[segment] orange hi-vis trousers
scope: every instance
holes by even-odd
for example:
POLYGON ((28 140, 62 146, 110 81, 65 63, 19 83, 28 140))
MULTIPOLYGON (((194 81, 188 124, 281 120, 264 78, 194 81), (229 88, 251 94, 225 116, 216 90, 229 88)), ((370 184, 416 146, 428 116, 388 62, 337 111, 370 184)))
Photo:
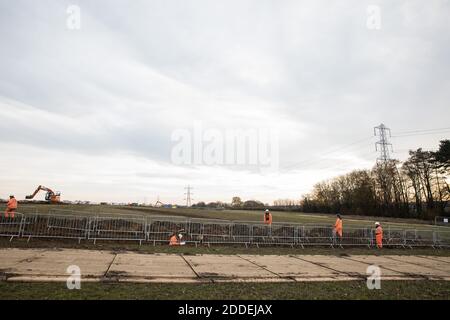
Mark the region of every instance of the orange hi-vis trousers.
POLYGON ((17 209, 13 208, 7 208, 5 211, 5 218, 14 218, 15 216, 15 210, 17 209))

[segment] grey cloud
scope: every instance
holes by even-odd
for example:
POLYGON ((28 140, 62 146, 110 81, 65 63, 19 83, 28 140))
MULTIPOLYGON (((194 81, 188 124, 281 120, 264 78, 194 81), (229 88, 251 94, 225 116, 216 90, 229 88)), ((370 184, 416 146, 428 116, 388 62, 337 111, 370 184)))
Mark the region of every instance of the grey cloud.
MULTIPOLYGON (((330 168, 335 159, 321 160, 325 151, 371 136, 373 127, 383 121, 395 131, 446 127, 450 113, 448 106, 450 99, 450 38, 449 1, 377 1, 382 11, 382 28, 378 32, 366 29, 367 7, 372 1, 353 1, 334 3, 323 1, 180 1, 76 1, 81 8, 82 28, 78 31, 70 31, 65 27, 67 6, 73 2, 19 0, 14 2, 0 1, 0 105, 5 106, 0 132, 3 142, 88 155, 126 153, 170 164, 171 132, 180 128, 191 129, 194 119, 214 128, 280 126, 283 130, 280 142, 280 161, 282 165, 308 161, 320 168, 330 168)), ((372 140, 364 144, 339 152, 362 164, 375 159, 372 140)), ((440 137, 430 136, 422 140, 425 148, 432 148, 440 137)), ((405 149, 414 146, 413 141, 397 142, 405 149)), ((231 177, 238 167, 228 167, 231 177)))

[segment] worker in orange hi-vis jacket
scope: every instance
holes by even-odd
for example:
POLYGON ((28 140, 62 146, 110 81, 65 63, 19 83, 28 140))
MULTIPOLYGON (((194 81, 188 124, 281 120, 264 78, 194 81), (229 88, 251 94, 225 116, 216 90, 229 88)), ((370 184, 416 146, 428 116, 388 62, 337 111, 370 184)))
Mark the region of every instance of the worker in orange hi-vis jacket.
POLYGON ((15 195, 10 195, 10 198, 7 204, 7 207, 5 211, 5 217, 7 218, 9 217, 14 218, 15 216, 15 212, 17 208, 17 201, 14 196, 15 195))
POLYGON ((375 230, 376 242, 377 248, 382 248, 383 232, 382 228, 379 222, 375 222, 375 230))
POLYGON ((270 225, 272 224, 272 215, 268 209, 266 209, 264 216, 264 223, 270 225))
POLYGON ((334 226, 334 232, 335 236, 339 239, 339 244, 341 244, 343 233, 343 222, 341 217, 340 214, 337 214, 337 218, 335 223, 334 226))
POLYGON ((173 233, 170 238, 169 243, 170 246, 173 246, 180 245, 179 239, 178 238, 176 234, 177 233, 173 233))
POLYGON ((169 241, 169 245, 172 246, 184 245, 187 243, 184 241, 182 241, 183 236, 180 232, 177 236, 177 233, 173 233, 170 238, 169 241))

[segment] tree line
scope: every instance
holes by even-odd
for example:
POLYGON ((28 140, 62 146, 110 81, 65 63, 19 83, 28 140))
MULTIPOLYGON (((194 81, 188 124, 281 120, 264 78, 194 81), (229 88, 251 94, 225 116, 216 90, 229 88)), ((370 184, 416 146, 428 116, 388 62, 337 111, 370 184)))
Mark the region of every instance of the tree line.
POLYGON ((441 140, 438 151, 426 151, 421 148, 414 151, 410 151, 408 159, 402 163, 396 159, 378 163, 371 169, 358 170, 318 183, 313 186, 312 192, 298 200, 286 199, 275 200, 272 205, 256 200, 248 200, 244 201, 239 197, 233 197, 231 203, 217 201, 208 203, 200 202, 191 207, 198 208, 261 210, 267 208, 274 210, 320 213, 335 213, 374 216, 383 216, 407 218, 416 218, 429 220, 438 215, 449 215, 450 206, 450 189, 446 178, 450 172, 450 140, 441 140))
POLYGON ((204 202, 199 202, 191 206, 194 208, 209 208, 222 209, 220 208, 227 209, 239 209, 252 210, 268 208, 269 204, 262 202, 258 200, 249 200, 243 201, 240 197, 236 196, 237 197, 233 197, 231 203, 229 203, 218 201, 206 203, 204 202))
POLYGON ((349 173, 316 184, 310 194, 303 197, 300 204, 301 210, 307 212, 341 213, 347 214, 383 216, 409 218, 432 219, 437 215, 445 215, 450 198, 450 189, 447 179, 450 169, 450 140, 442 140, 437 151, 425 151, 421 148, 409 152, 409 158, 401 164, 398 160, 391 160, 377 163, 371 170, 355 170, 349 173))

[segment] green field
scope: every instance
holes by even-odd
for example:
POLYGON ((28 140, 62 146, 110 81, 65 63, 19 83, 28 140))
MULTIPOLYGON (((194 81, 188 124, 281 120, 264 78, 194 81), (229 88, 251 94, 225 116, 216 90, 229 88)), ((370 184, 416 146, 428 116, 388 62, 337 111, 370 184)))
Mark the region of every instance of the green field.
POLYGON ((378 299, 450 299, 450 281, 434 281, 419 280, 415 281, 382 281, 380 290, 368 290, 365 281, 324 282, 274 283, 226 283, 204 284, 147 284, 103 283, 82 283, 80 290, 68 290, 65 283, 26 283, 0 282, 0 299, 92 299, 96 300, 103 299, 186 299, 191 300, 200 299, 204 300, 211 299, 244 299, 284 299, 288 300, 297 299, 307 299, 311 300, 328 299, 346 300, 351 299, 371 300, 378 299))
MULTIPOLYGON (((36 205, 21 205, 18 212, 29 212, 67 214, 72 214, 107 215, 111 216, 122 215, 139 215, 160 216, 169 217, 173 216, 206 219, 214 219, 238 221, 262 222, 263 215, 263 211, 243 210, 226 210, 204 209, 178 208, 175 209, 165 208, 120 206, 100 205, 36 205)), ((414 228, 426 230, 433 230, 450 231, 450 227, 435 226, 426 221, 414 219, 406 219, 382 217, 347 216, 343 215, 344 226, 353 227, 372 227, 375 221, 381 222, 384 227, 399 228, 414 228)), ((335 215, 329 214, 319 214, 291 212, 272 211, 273 219, 274 223, 293 223, 308 224, 333 225, 335 221, 335 215)))
MULTIPOLYGON (((450 255, 450 250, 437 250, 430 248, 416 249, 386 248, 380 251, 373 248, 364 247, 339 249, 320 247, 293 248, 280 246, 264 247, 251 247, 247 248, 243 245, 234 245, 190 246, 172 248, 164 244, 153 246, 150 242, 140 245, 136 242, 122 241, 118 242, 98 241, 94 245, 92 241, 82 240, 79 244, 77 240, 53 239, 45 239, 33 238, 28 243, 26 238, 16 238, 11 241, 3 236, 0 240, 0 247, 43 248, 76 248, 114 250, 126 250, 147 253, 167 252, 185 254, 235 254, 239 253, 258 254, 400 254, 450 255)), ((21 205, 18 210, 26 213, 35 212, 49 214, 56 214, 71 215, 75 214, 84 215, 130 216, 134 215, 157 216, 165 218, 178 217, 187 218, 214 219, 257 222, 261 220, 263 213, 259 211, 239 210, 192 209, 180 208, 175 209, 161 208, 120 206, 98 205, 51 205, 41 204, 39 205, 21 205)), ((443 236, 450 238, 450 227, 439 227, 429 224, 425 221, 389 218, 375 218, 355 216, 344 216, 344 227, 372 227, 375 219, 383 223, 384 228, 416 228, 424 230, 439 230, 443 236)), ((327 214, 314 214, 290 212, 280 212, 274 211, 273 216, 275 222, 310 224, 318 224, 332 227, 335 221, 335 216, 327 214)))

